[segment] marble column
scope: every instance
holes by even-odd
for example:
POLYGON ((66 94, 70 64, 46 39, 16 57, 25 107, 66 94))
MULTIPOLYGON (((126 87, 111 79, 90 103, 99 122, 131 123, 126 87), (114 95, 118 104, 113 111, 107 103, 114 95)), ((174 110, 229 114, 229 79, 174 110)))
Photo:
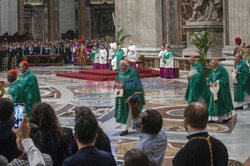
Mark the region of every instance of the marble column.
POLYGON ((24 0, 19 0, 18 3, 18 29, 19 35, 23 35, 25 33, 24 26, 24 0))
POLYGON ((242 44, 245 43, 250 44, 250 1, 248 0, 242 0, 238 1, 234 0, 224 0, 224 7, 223 12, 224 18, 223 16, 224 34, 224 47, 222 51, 224 57, 223 58, 227 61, 223 61, 222 64, 223 65, 230 68, 233 68, 234 64, 234 60, 232 55, 234 50, 236 46, 235 43, 235 39, 236 37, 240 37, 243 41, 242 40, 242 44))
POLYGON ((0 15, 1 17, 0 22, 1 30, 0 35, 2 35, 7 32, 9 35, 13 35, 18 32, 18 4, 17 0, 0 0, 0 15))
POLYGON ((86 0, 79 0, 80 6, 79 4, 80 8, 79 11, 80 9, 80 38, 81 38, 85 39, 86 37, 86 0))
POLYGON ((137 47, 143 47, 152 48, 151 50, 155 48, 160 48, 162 41, 162 15, 161 8, 162 8, 160 0, 115 0, 115 15, 116 31, 123 29, 125 34, 130 34, 131 36, 125 43, 125 47, 128 43, 128 40, 133 40, 137 47))
POLYGON ((224 0, 225 4, 224 13, 224 44, 225 48, 223 49, 229 51, 231 50, 232 51, 235 46, 235 41, 233 40, 237 37, 238 37, 242 38, 243 42, 249 44, 250 42, 250 1, 248 0, 242 0, 238 1, 234 0, 224 0))
POLYGON ((166 6, 166 0, 162 0, 162 39, 164 43, 167 43, 167 21, 166 23, 167 19, 166 21, 167 14, 166 9, 167 11, 166 6))
POLYGON ((70 30, 74 31, 75 33, 75 4, 68 0, 60 0, 59 3, 59 18, 60 34, 65 33, 70 30))
POLYGON ((55 0, 49 0, 48 2, 48 6, 49 22, 49 40, 56 40, 56 34, 55 30, 56 26, 55 23, 56 25, 55 16, 55 9, 54 11, 55 7, 55 0))

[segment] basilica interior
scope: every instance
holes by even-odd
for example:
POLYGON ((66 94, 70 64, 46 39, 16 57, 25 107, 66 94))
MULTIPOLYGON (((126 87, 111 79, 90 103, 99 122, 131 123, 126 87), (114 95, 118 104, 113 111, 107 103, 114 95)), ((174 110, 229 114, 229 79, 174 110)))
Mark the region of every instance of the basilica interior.
MULTIPOLYGON (((171 45, 179 72, 179 78, 169 79, 157 77, 143 78, 142 81, 146 103, 143 109, 155 109, 163 116, 163 129, 167 135, 168 142, 163 164, 168 166, 172 165, 172 160, 179 150, 188 142, 186 130, 183 125, 184 111, 188 104, 184 97, 188 83, 188 74, 190 67, 188 63, 188 57, 197 53, 190 41, 189 37, 192 32, 199 34, 212 27, 215 40, 212 50, 208 52, 209 59, 218 57, 229 72, 233 68, 234 62, 232 55, 232 49, 234 45, 234 38, 241 34, 245 42, 249 42, 249 29, 244 21, 243 29, 237 34, 237 26, 233 23, 237 20, 232 20, 232 16, 238 16, 237 12, 231 9, 235 2, 224 0, 222 4, 212 5, 211 13, 217 13, 202 20, 200 19, 206 14, 197 10, 198 14, 193 15, 194 4, 193 0, 163 0, 165 3, 146 1, 138 0, 134 6, 131 0, 18 0, 17 7, 18 11, 16 29, 9 31, 8 35, 13 36, 17 32, 19 36, 25 36, 25 39, 33 41, 76 40, 85 39, 83 40, 101 39, 107 36, 114 36, 118 29, 124 29, 126 33, 131 34, 130 40, 135 41, 139 54, 145 56, 145 67, 160 71, 160 61, 158 55, 162 42, 171 45), (247 32, 245 36, 242 31, 247 32)), ((99 87, 100 82, 81 79, 69 78, 57 76, 56 74, 76 72, 80 71, 80 66, 72 64, 64 64, 57 66, 35 66, 29 67, 37 77, 42 101, 50 104, 54 109, 59 120, 61 126, 74 129, 75 121, 75 110, 80 106, 88 106, 94 114, 100 126, 108 136, 111 142, 112 152, 119 166, 124 163, 124 154, 139 142, 138 132, 132 128, 127 136, 120 136, 122 129, 121 125, 115 122, 115 100, 113 89, 109 87, 112 81, 103 81, 99 87), (94 84, 96 86, 89 88, 94 84)), ((246 110, 232 110, 233 118, 225 123, 209 123, 207 127, 208 133, 223 142, 227 148, 231 165, 250 165, 250 141, 248 140, 250 131, 250 104, 246 110)), ((7 40, 2 18, 0 11, 0 40, 7 40)), ((0 71, 0 80, 5 82, 4 86, 7 91, 9 86, 7 82, 7 71, 0 71)), ((233 97, 234 91, 232 78, 230 76, 230 89, 233 97)), ((92 65, 87 65, 85 70, 92 70, 92 65)), ((123 46, 128 47, 128 39, 123 46)), ((239 6, 243 8, 242 2, 239 6)), ((207 6, 206 11, 211 8, 207 6)), ((250 13, 248 18, 246 22, 250 19, 250 13)))

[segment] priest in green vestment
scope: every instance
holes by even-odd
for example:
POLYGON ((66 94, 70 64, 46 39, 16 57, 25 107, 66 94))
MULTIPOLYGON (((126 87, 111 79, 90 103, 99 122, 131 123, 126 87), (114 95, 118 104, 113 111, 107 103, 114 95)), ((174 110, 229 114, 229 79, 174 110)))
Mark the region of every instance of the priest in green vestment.
POLYGON ((212 62, 212 71, 210 72, 209 79, 210 90, 208 107, 209 113, 209 120, 210 122, 217 121, 225 121, 223 122, 230 120, 232 117, 232 112, 233 106, 229 82, 229 77, 228 73, 224 67, 218 64, 218 59, 213 59, 212 62), (212 87, 216 87, 219 86, 219 88, 218 93, 212 93, 211 89, 212 87), (217 97, 217 100, 216 100, 214 95, 218 96, 217 97))
POLYGON ((129 62, 122 60, 120 63, 120 68, 121 70, 116 78, 115 85, 115 95, 116 99, 115 110, 115 114, 116 122, 118 123, 125 124, 122 126, 126 125, 123 128, 124 131, 120 134, 121 136, 126 135, 128 134, 128 130, 130 126, 132 123, 132 115, 129 106, 126 101, 129 97, 134 95, 136 91, 142 93, 139 95, 140 99, 139 111, 141 112, 143 107, 145 104, 144 94, 142 85, 141 80, 138 73, 137 72, 134 68, 134 67, 129 64, 129 62))
POLYGON ((237 77, 236 75, 237 84, 234 84, 234 94, 235 108, 236 110, 248 108, 248 104, 250 103, 250 93, 249 88, 250 86, 249 71, 248 65, 246 63, 244 59, 243 61, 243 56, 240 54, 238 54, 236 58, 236 71, 237 77))
POLYGON ((25 104, 26 112, 29 118, 31 116, 32 106, 36 103, 41 102, 41 99, 38 84, 37 80, 35 76, 31 70, 29 70, 29 66, 28 62, 24 61, 23 61, 19 64, 19 68, 22 74, 19 78, 24 89, 25 95, 24 94, 25 100, 25 104))
POLYGON ((14 103, 25 103, 24 92, 24 90, 19 79, 18 81, 17 78, 18 75, 16 70, 10 70, 8 73, 7 77, 8 81, 9 82, 11 83, 6 94, 7 95, 9 95, 13 102, 14 103))
POLYGON ((118 46, 117 50, 115 52, 113 56, 112 54, 111 69, 111 70, 115 70, 120 71, 120 63, 122 59, 123 61, 124 57, 124 52, 121 48, 121 46, 118 46))
POLYGON ((199 102, 207 104, 208 100, 209 92, 205 76, 203 70, 203 69, 200 63, 196 61, 195 56, 191 56, 189 59, 191 66, 188 78, 188 87, 185 95, 186 101, 190 104, 195 101, 199 101, 199 102))

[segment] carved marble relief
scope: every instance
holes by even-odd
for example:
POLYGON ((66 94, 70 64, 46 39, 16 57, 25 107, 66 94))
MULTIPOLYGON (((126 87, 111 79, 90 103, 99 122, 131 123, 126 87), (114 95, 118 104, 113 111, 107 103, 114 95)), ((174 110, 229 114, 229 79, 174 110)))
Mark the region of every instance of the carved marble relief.
POLYGON ((187 31, 188 30, 184 29, 185 24, 186 26, 186 21, 187 21, 191 18, 192 14, 192 0, 181 0, 181 12, 180 17, 181 15, 180 21, 181 19, 181 25, 180 29, 181 33, 180 32, 181 37, 180 35, 181 39, 181 43, 186 43, 187 35, 187 31))
POLYGON ((187 21, 192 22, 203 22, 214 21, 218 22, 222 21, 223 13, 223 0, 208 0, 210 1, 202 0, 192 0, 193 4, 193 8, 192 17, 187 21))

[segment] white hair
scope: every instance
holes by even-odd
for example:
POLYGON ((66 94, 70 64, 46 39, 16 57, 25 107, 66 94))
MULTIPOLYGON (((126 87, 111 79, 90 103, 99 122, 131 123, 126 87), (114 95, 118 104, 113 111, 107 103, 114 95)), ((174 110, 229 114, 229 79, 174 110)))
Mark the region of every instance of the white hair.
POLYGON ((124 60, 123 59, 120 63, 121 64, 125 64, 128 68, 130 65, 130 64, 124 60))

